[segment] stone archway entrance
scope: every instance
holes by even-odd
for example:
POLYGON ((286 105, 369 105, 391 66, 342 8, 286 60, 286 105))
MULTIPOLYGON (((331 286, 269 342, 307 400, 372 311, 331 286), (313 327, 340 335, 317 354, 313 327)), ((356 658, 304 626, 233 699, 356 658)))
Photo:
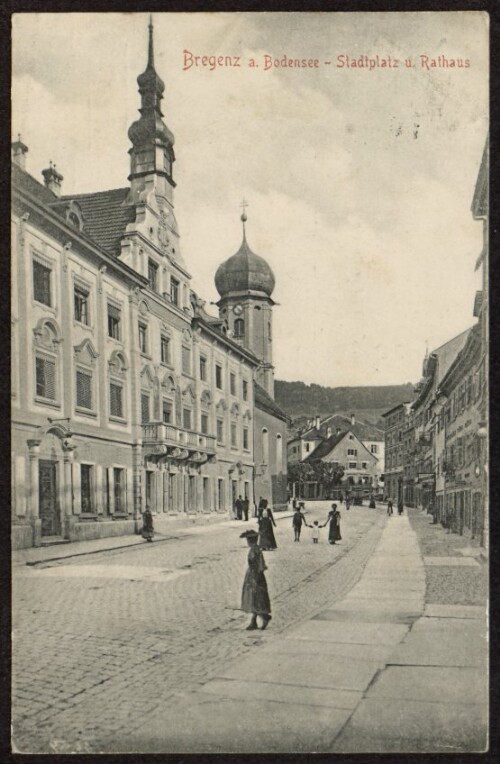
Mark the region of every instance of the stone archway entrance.
POLYGON ((58 486, 58 464, 56 461, 40 459, 39 464, 39 515, 41 523, 41 536, 57 536, 61 534, 61 519, 58 486))

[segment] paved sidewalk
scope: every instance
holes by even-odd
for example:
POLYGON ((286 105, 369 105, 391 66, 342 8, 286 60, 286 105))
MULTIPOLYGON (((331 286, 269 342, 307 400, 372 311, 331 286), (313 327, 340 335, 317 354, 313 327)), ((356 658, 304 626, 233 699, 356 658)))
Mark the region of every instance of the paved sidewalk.
POLYGON ((479 751, 486 749, 486 721, 485 624, 481 607, 425 605, 425 571, 417 539, 406 516, 389 518, 379 543, 360 579, 343 600, 280 635, 272 635, 272 623, 265 637, 259 633, 252 655, 234 661, 195 692, 179 693, 175 711, 153 713, 146 728, 124 737, 122 751, 161 752, 426 752, 479 751))
MULTIPOLYGON (((35 564, 102 552, 142 545, 146 543, 140 534, 102 538, 93 540, 54 544, 49 546, 23 549, 12 551, 12 565, 35 564)), ((156 532, 153 544, 174 540, 184 536, 215 532, 231 527, 244 529, 255 526, 256 518, 251 516, 247 522, 233 519, 221 520, 215 515, 194 515, 191 524, 177 525, 172 524, 172 528, 167 532, 156 532)), ((276 521, 292 517, 293 512, 286 511, 273 514, 276 521)))

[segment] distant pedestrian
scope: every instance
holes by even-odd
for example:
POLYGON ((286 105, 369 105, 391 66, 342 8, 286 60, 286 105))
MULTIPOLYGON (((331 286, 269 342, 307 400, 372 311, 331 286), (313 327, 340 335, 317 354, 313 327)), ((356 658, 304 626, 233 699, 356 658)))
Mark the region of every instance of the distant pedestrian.
POLYGON ((241 494, 236 501, 235 504, 235 511, 236 519, 238 520, 242 520, 243 504, 241 494))
POLYGON ((375 509, 376 507, 375 498, 374 500, 373 494, 370 498, 369 507, 371 509, 375 509))
POLYGON ((387 512, 388 516, 392 516, 393 514, 393 503, 391 499, 388 500, 387 508, 387 512))
POLYGON ((249 508, 249 500, 246 496, 244 500, 243 498, 243 508, 244 520, 248 522, 249 508))
POLYGON ((271 608, 266 578, 264 572, 267 568, 262 552, 257 543, 258 535, 255 530, 248 530, 241 534, 240 538, 246 538, 249 547, 248 560, 248 567, 243 583, 241 607, 243 611, 252 615, 250 623, 246 628, 250 630, 258 629, 257 616, 262 616, 262 630, 266 629, 271 617, 271 608))
POLYGON ((294 541, 300 542, 301 529, 303 523, 307 525, 306 519, 301 510, 302 505, 299 505, 296 509, 293 516, 292 521, 292 525, 294 532, 294 541))
POLYGON ((346 495, 345 502, 346 510, 349 510, 350 508, 351 503, 351 499, 349 495, 346 495))
POLYGON ((330 544, 334 544, 342 539, 340 531, 340 513, 337 509, 337 505, 334 503, 329 513, 326 521, 324 525, 329 525, 329 532, 328 539, 330 544))
POLYGON ((143 520, 142 537, 148 542, 152 542, 153 536, 154 536, 153 517, 151 512, 149 506, 147 506, 143 515, 143 520))
POLYGON ((292 507, 294 511, 296 510, 297 506, 297 500, 295 496, 292 501, 292 507))
POLYGON ((261 518, 259 521, 259 544, 260 548, 267 551, 271 551, 277 548, 277 544, 275 538, 273 529, 276 525, 272 512, 270 508, 265 508, 261 518))
POLYGON ((404 507, 402 499, 401 498, 398 502, 398 514, 400 517, 403 513, 404 507))

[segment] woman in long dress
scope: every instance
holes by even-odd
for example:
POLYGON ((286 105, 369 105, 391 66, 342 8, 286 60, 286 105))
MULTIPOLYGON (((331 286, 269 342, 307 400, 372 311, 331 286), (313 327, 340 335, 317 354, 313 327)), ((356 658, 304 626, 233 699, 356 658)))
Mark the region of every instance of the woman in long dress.
POLYGON ((257 616, 261 616, 262 620, 261 630, 265 630, 271 618, 271 608, 266 579, 264 573, 267 568, 262 552, 257 543, 258 535, 255 530, 248 530, 241 534, 239 538, 246 538, 250 549, 248 555, 248 568, 245 575, 242 592, 241 609, 245 612, 253 614, 250 623, 246 628, 250 630, 258 629, 257 616))
POLYGON ((146 507, 143 517, 143 523, 142 534, 143 538, 149 542, 153 542, 152 541, 154 534, 153 518, 149 507, 146 507))
POLYGON ((329 513, 325 525, 329 525, 329 532, 328 539, 330 544, 334 544, 338 541, 342 539, 340 531, 340 513, 337 509, 337 505, 332 503, 332 507, 329 513))
POLYGON ((270 509, 267 508, 263 510, 263 514, 259 522, 259 545, 263 551, 271 551, 277 548, 277 544, 275 538, 273 529, 276 525, 274 518, 270 509))

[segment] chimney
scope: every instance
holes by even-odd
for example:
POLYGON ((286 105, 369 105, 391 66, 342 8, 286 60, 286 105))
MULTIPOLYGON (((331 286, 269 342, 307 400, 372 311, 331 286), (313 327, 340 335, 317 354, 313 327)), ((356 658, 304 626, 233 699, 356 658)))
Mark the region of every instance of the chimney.
POLYGON ((337 427, 336 430, 336 434, 339 434, 341 432, 341 428, 339 427, 337 427))
POLYGON ((318 431, 320 428, 320 416, 318 415, 316 415, 315 420, 315 426, 318 431))
POLYGON ((351 425, 354 426, 355 424, 355 417, 354 413, 351 413, 350 418, 351 416, 351 425))
POLYGON ((61 195, 61 184, 64 177, 57 171, 55 163, 54 166, 51 161, 48 168, 42 171, 42 174, 44 178, 45 186, 50 190, 58 197, 61 195))
POLYGON ((28 151, 28 147, 22 142, 20 133, 18 135, 18 140, 11 144, 12 157, 12 161, 16 163, 20 167, 25 171, 26 161, 26 154, 28 151))
POLYGON ((332 429, 333 428, 329 427, 327 429, 327 438, 330 438, 332 434, 332 429))

